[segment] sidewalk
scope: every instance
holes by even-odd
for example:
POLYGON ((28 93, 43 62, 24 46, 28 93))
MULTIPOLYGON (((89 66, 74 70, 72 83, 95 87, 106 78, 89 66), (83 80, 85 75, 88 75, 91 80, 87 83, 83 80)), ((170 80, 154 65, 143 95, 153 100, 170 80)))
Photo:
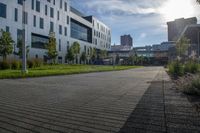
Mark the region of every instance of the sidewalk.
POLYGON ((135 132, 146 133, 146 132, 151 133, 157 133, 155 132, 164 133, 199 133, 200 131, 200 116, 195 110, 189 102, 186 96, 184 95, 180 92, 175 89, 172 85, 173 85, 169 77, 165 71, 161 70, 156 77, 150 86, 144 94, 140 101, 137 105, 134 111, 132 112, 127 121, 122 128, 121 127, 120 133, 131 133, 135 132))

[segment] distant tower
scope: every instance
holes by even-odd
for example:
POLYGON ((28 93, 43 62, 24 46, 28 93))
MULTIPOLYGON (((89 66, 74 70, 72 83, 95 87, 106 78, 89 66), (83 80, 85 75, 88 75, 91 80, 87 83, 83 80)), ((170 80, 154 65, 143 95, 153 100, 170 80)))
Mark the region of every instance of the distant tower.
POLYGON ((131 36, 129 35, 125 35, 121 36, 121 45, 124 46, 133 46, 133 40, 131 36))

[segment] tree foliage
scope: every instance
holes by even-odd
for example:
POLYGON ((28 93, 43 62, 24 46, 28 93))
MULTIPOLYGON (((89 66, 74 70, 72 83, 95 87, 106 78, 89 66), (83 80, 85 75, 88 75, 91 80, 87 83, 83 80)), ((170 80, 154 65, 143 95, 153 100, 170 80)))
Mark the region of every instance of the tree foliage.
POLYGON ((181 39, 177 41, 176 45, 177 55, 179 55, 180 58, 184 56, 189 46, 190 40, 187 38, 183 36, 184 37, 179 38, 181 39))
POLYGON ((100 50, 100 54, 99 55, 100 59, 103 59, 107 57, 107 51, 105 50, 100 50))
POLYGON ((84 52, 83 51, 80 58, 82 62, 83 61, 85 64, 86 58, 86 53, 84 52))
POLYGON ((74 54, 72 48, 70 47, 67 52, 66 57, 67 62, 72 63, 70 62, 74 60, 74 54))
MULTIPOLYGON (((17 45, 19 49, 17 53, 16 53, 21 59, 23 55, 23 47, 22 49, 23 44, 21 39, 19 39, 17 45)), ((29 47, 30 48, 31 47, 27 46, 26 47, 26 56, 28 59, 28 55, 30 51, 29 47)))
POLYGON ((56 58, 58 55, 58 53, 56 49, 56 39, 54 34, 52 33, 50 33, 49 36, 49 41, 46 47, 48 51, 47 51, 46 55, 47 53, 48 58, 52 60, 52 63, 56 64, 55 63, 56 58))
POLYGON ((0 45, 0 56, 3 56, 3 59, 5 62, 7 55, 12 54, 13 50, 13 44, 14 42, 9 32, 5 32, 4 30, 1 30, 0 45))
POLYGON ((74 42, 71 47, 71 49, 74 55, 75 55, 75 59, 78 60, 78 56, 80 53, 80 44, 78 42, 74 42))

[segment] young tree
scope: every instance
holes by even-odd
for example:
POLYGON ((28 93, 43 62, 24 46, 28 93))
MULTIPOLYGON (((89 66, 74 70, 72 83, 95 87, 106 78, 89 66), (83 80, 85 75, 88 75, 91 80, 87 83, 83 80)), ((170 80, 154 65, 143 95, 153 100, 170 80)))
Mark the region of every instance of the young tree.
POLYGON ((80 52, 80 44, 78 42, 74 42, 72 46, 71 47, 73 51, 73 52, 75 55, 75 59, 78 60, 78 56, 80 52))
MULTIPOLYGON (((23 40, 19 39, 17 45, 18 49, 19 47, 18 53, 15 54, 18 55, 21 59, 23 55, 23 54, 22 50, 23 52, 22 45, 22 41, 23 40)), ((29 46, 26 46, 26 56, 28 59, 28 55, 30 51, 29 46)))
POLYGON ((96 60, 97 56, 96 49, 94 48, 90 48, 90 56, 89 54, 90 58, 90 61, 93 62, 96 60))
POLYGON ((7 55, 12 54, 13 50, 13 45, 14 41, 13 41, 11 36, 9 32, 5 32, 4 30, 1 30, 0 45, 0 55, 3 56, 3 61, 5 61, 7 56, 7 55))
POLYGON ((120 59, 119 54, 116 55, 115 64, 117 64, 118 66, 120 59))
POLYGON ((181 39, 177 41, 176 46, 177 54, 181 60, 182 58, 185 54, 189 46, 190 40, 183 36, 184 37, 179 38, 181 39))
POLYGON ((67 52, 66 57, 67 63, 68 61, 70 65, 71 63, 74 59, 74 54, 72 48, 70 47, 67 52))
POLYGON ((52 63, 55 64, 56 57, 58 56, 58 53, 56 49, 56 39, 54 34, 52 33, 50 33, 49 36, 49 41, 46 47, 48 51, 46 52, 48 53, 46 53, 49 58, 50 60, 51 58, 52 63))
POLYGON ((83 61, 85 65, 86 57, 86 53, 84 52, 83 51, 80 58, 82 62, 83 61))
POLYGON ((102 59, 103 59, 107 57, 107 51, 105 50, 100 50, 100 56, 99 54, 101 60, 102 59))

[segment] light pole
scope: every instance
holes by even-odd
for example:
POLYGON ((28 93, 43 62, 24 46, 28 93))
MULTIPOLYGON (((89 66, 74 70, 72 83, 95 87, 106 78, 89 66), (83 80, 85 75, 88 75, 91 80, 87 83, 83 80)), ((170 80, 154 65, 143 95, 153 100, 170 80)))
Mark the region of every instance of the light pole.
POLYGON ((23 29, 22 32, 23 30, 22 44, 22 72, 23 74, 28 73, 26 65, 26 45, 25 30, 25 22, 27 18, 28 19, 27 17, 26 19, 25 9, 25 1, 24 0, 22 1, 23 3, 22 18, 23 19, 22 24, 23 29))
POLYGON ((198 64, 200 60, 199 59, 200 49, 199 51, 200 45, 200 31, 198 31, 198 39, 197 37, 198 41, 198 64))

